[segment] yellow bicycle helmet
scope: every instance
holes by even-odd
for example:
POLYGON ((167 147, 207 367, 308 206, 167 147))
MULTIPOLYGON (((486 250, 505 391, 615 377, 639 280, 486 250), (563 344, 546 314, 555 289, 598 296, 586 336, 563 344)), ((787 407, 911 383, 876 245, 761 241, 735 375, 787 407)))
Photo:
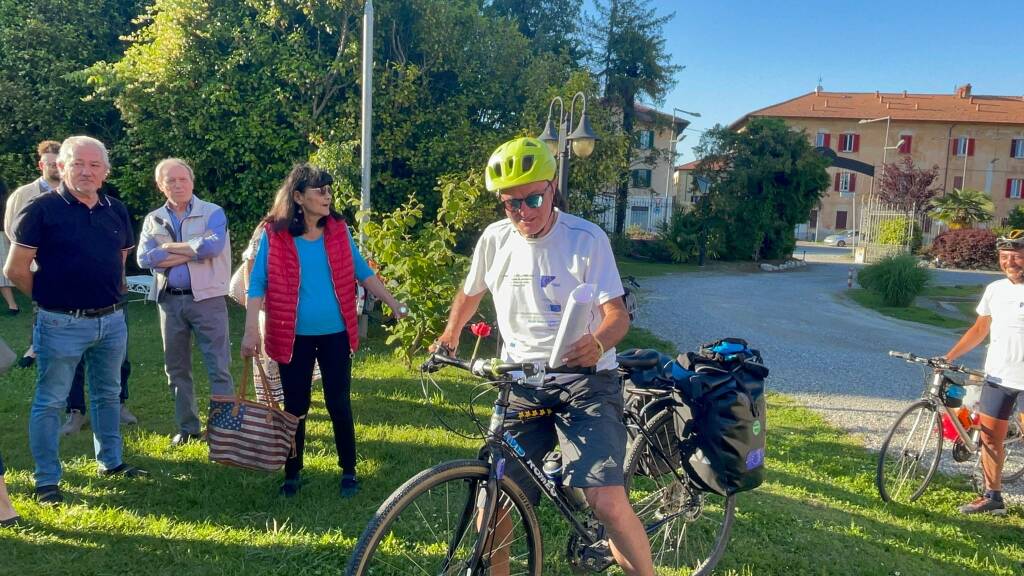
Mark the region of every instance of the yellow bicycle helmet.
POLYGON ((1015 229, 1006 234, 1008 235, 997 238, 996 244, 997 250, 1019 250, 1024 249, 1024 230, 1015 229))
POLYGON ((540 139, 529 137, 522 137, 504 143, 495 150, 488 161, 485 171, 486 190, 500 193, 501 190, 538 181, 547 181, 553 179, 557 170, 556 160, 545 144, 540 139))

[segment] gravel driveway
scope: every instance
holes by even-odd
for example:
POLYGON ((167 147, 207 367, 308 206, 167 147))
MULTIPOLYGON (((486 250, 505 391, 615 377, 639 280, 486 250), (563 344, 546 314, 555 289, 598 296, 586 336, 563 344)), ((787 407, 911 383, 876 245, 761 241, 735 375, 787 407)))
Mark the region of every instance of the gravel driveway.
MULTIPOLYGON (((701 343, 728 336, 743 338, 760 351, 771 371, 769 388, 788 394, 800 404, 823 414, 828 421, 860 436, 868 447, 877 449, 896 415, 923 391, 923 369, 886 356, 889 350, 909 351, 925 357, 945 353, 959 336, 953 331, 889 318, 843 299, 850 264, 826 257, 815 263, 809 253, 807 267, 772 273, 703 272, 642 278, 639 325, 675 343, 680 350, 694 350, 701 343)), ((980 272, 933 271, 935 284, 984 284, 999 278, 999 274, 980 272)), ((965 364, 980 367, 983 363, 983 350, 979 347, 964 359, 965 364)), ((952 462, 947 451, 942 461, 952 462)))

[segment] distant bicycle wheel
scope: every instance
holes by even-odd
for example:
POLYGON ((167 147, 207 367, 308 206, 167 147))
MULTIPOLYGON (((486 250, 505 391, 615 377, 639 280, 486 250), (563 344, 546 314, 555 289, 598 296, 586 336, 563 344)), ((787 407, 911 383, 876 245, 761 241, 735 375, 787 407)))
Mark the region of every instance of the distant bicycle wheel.
POLYGON ((650 440, 640 432, 634 437, 626 457, 625 474, 629 499, 636 513, 648 531, 654 563, 660 574, 662 569, 670 569, 672 574, 689 574, 701 576, 711 573, 724 553, 728 542, 735 513, 735 496, 723 497, 713 493, 700 491, 690 482, 679 461, 678 441, 671 410, 667 409, 643 423, 650 436, 650 440), (680 480, 673 471, 680 474, 680 480))
POLYGON ((1002 482, 1013 482, 1024 476, 1024 427, 1022 427, 1020 418, 1022 414, 1013 414, 1010 419, 1007 436, 1004 442, 1005 456, 1002 475, 1002 482))
POLYGON ((927 488, 938 466, 940 460, 943 440, 940 415, 934 404, 926 400, 919 400, 902 412, 890 429, 881 447, 876 474, 876 485, 883 502, 912 502, 921 496, 927 488))

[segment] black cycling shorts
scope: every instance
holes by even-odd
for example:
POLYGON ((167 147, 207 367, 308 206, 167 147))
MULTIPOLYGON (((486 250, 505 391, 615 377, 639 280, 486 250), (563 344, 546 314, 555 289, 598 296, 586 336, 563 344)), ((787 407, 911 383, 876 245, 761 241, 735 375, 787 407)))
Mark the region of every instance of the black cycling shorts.
MULTIPOLYGON (((627 433, 623 418, 622 382, 616 371, 612 370, 581 377, 560 386, 547 385, 541 388, 514 387, 510 396, 510 405, 504 426, 540 470, 544 456, 558 444, 562 455, 563 484, 579 488, 624 485, 623 469, 627 442, 627 433)), ((540 492, 526 471, 518 466, 511 465, 505 469, 535 505, 539 500, 540 492)))
POLYGON ((1000 420, 1009 420, 1014 412, 1017 400, 1021 390, 1001 386, 992 382, 986 381, 982 388, 981 397, 978 410, 981 413, 1000 420))

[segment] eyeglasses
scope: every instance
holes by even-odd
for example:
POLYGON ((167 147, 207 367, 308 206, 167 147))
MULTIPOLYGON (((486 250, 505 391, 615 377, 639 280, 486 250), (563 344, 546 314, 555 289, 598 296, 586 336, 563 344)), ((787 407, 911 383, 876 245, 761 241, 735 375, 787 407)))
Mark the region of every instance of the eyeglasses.
POLYGON ((306 188, 303 194, 315 194, 324 197, 332 197, 332 190, 330 185, 326 185, 318 188, 306 188))
POLYGON ((533 209, 540 208, 544 203, 544 195, 551 187, 550 182, 543 192, 530 195, 524 198, 511 199, 502 201, 505 209, 511 212, 519 212, 524 204, 528 207, 533 209))

